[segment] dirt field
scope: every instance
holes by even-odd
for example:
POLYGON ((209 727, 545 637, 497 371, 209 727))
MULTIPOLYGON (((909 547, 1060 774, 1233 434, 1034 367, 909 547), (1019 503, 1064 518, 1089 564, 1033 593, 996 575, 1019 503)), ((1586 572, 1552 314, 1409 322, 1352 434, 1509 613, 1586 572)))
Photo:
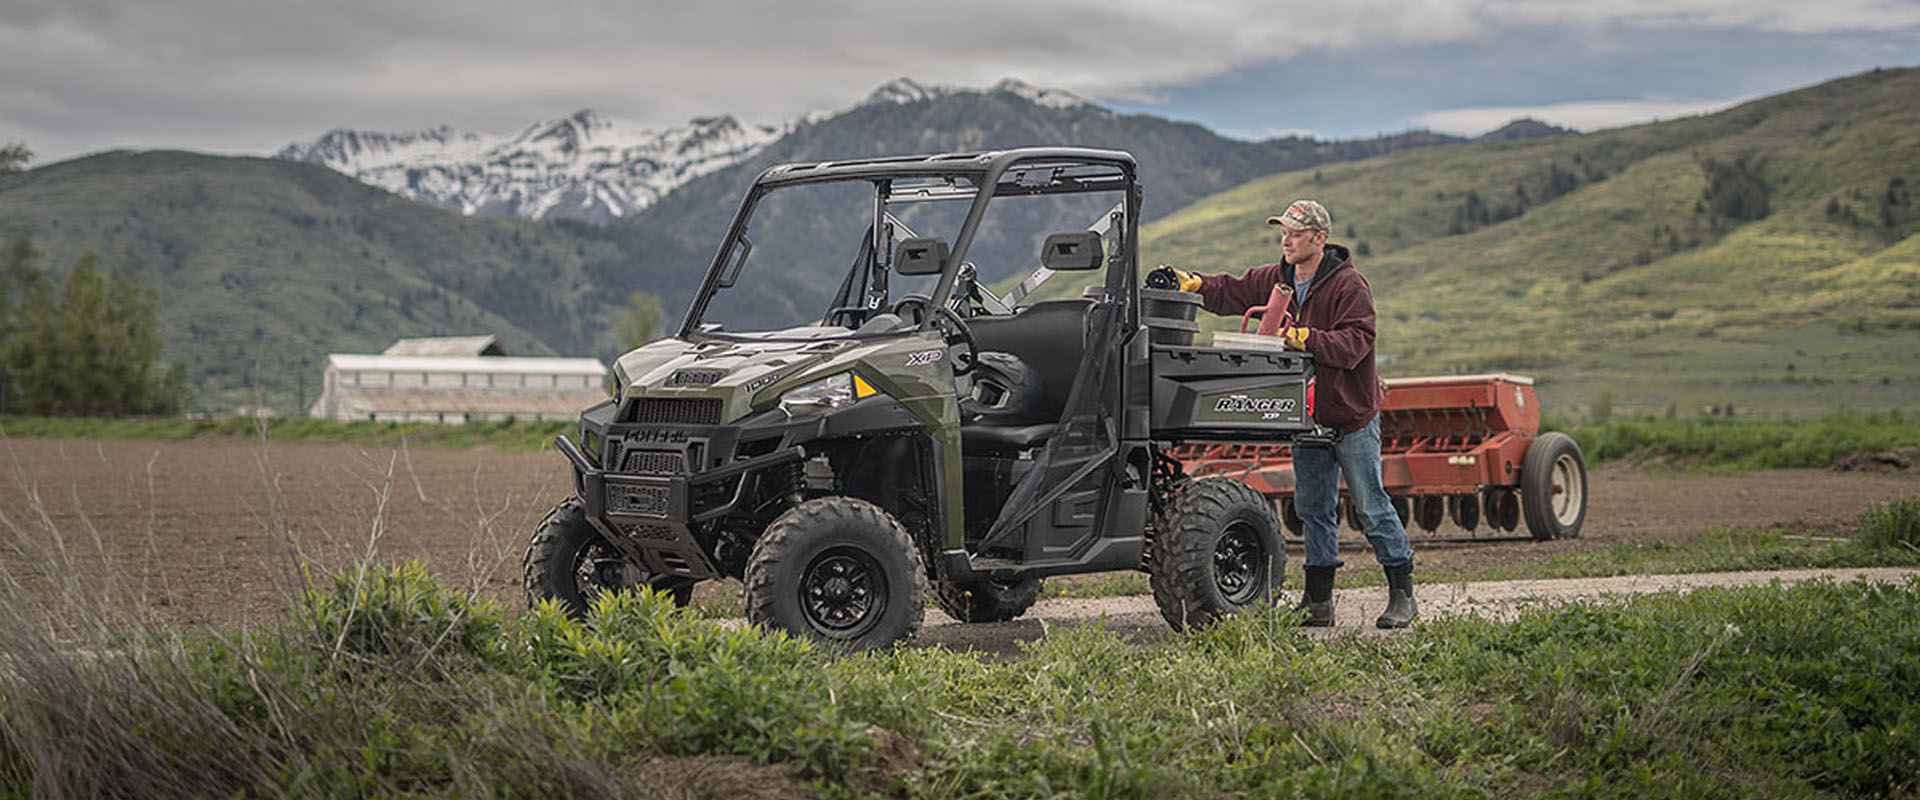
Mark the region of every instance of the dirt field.
MULTIPOLYGON (((186 443, 0 440, 0 556, 8 576, 29 578, 48 565, 85 574, 116 573, 165 620, 188 623, 259 621, 281 607, 294 575, 295 553, 325 569, 369 558, 385 563, 418 557, 452 586, 471 588, 518 609, 520 556, 533 524, 570 489, 563 459, 555 453, 504 454, 481 450, 366 450, 349 447, 186 443)), ((1592 472, 1589 516, 1582 539, 1547 543, 1520 542, 1425 546, 1418 561, 1426 566, 1541 559, 1636 538, 1690 539, 1715 525, 1737 528, 1786 527, 1813 534, 1846 534, 1860 511, 1871 504, 1920 493, 1920 472, 1773 471, 1721 477, 1674 477, 1609 466, 1592 472)), ((1347 560, 1356 567, 1371 563, 1367 554, 1354 551, 1347 560)), ((726 593, 731 584, 716 584, 704 591, 726 593)))

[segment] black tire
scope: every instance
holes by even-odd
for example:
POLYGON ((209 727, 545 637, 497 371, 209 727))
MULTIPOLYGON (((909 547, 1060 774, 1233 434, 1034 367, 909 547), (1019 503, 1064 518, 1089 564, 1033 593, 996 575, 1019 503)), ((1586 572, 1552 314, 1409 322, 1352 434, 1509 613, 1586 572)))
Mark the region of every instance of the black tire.
POLYGON ((902 526, 891 515, 869 502, 847 497, 826 497, 807 501, 785 512, 768 526, 756 545, 745 572, 746 615, 748 622, 854 650, 882 648, 913 635, 924 619, 926 582, 921 556, 902 526))
POLYGON ((1424 531, 1430 533, 1436 530, 1446 518, 1446 506, 1444 497, 1439 495, 1424 495, 1414 499, 1414 519, 1417 525, 1424 531))
POLYGON ((1390 496, 1390 503, 1400 521, 1403 530, 1408 527, 1412 512, 1412 502, 1405 496, 1390 496))
POLYGON ((568 497, 549 512, 535 530, 523 561, 523 587, 530 606, 553 599, 573 618, 582 619, 600 592, 631 591, 645 584, 668 594, 676 605, 684 607, 690 602, 694 581, 673 577, 652 577, 643 566, 631 562, 605 540, 586 518, 584 507, 578 497, 568 497))
POLYGON ((1040 583, 1039 578, 1024 578, 1011 581, 984 580, 960 582, 940 581, 935 584, 934 595, 939 608, 954 619, 967 623, 1003 622, 1017 618, 1029 610, 1038 598, 1040 583))
POLYGON ((1150 581, 1156 603, 1169 625, 1176 631, 1206 624, 1247 609, 1271 605, 1278 596, 1285 578, 1285 552, 1281 524, 1270 501, 1241 481, 1223 477, 1197 480, 1187 484, 1172 499, 1154 547, 1150 581))
POLYGON ((1587 477, 1582 453, 1574 439, 1558 432, 1549 432, 1538 437, 1530 444, 1523 459, 1520 481, 1520 499, 1529 532, 1534 539, 1542 541, 1561 538, 1578 538, 1584 521, 1587 504, 1587 477))

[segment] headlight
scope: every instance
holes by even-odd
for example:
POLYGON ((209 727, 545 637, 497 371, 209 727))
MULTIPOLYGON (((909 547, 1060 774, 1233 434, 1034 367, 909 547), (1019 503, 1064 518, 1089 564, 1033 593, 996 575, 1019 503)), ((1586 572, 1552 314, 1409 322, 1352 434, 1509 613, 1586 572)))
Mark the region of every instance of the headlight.
POLYGON ((781 408, 791 415, 799 411, 837 408, 879 393, 875 388, 848 371, 802 385, 784 392, 778 401, 781 408))
POLYGON ((779 405, 790 414, 800 409, 835 408, 849 404, 854 400, 853 377, 851 373, 841 373, 796 387, 785 392, 780 396, 779 405))

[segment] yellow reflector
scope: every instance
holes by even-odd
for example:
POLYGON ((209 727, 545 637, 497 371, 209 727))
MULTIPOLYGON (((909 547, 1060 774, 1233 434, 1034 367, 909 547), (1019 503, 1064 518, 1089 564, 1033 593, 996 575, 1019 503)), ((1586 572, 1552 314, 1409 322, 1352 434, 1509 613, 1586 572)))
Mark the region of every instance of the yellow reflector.
POLYGON ((854 375, 853 378, 855 394, 856 399, 863 399, 878 394, 878 390, 858 375, 854 375))

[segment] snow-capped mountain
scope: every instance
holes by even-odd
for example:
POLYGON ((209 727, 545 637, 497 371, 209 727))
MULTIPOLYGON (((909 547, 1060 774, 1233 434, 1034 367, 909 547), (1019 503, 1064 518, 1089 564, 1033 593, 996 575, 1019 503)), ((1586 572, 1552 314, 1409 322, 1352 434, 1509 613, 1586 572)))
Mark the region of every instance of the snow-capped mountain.
POLYGON ((317 163, 398 194, 472 214, 604 222, 639 211, 684 182, 748 158, 784 133, 785 127, 743 125, 731 116, 697 118, 684 125, 658 129, 621 124, 588 108, 561 119, 537 123, 510 135, 460 132, 446 126, 412 132, 388 133, 337 129, 310 143, 289 145, 276 155, 281 158, 317 163))
POLYGON ((1011 93, 1040 106, 1052 108, 1069 108, 1094 105, 1091 101, 1063 90, 1040 88, 1013 78, 1007 78, 985 89, 923 84, 905 76, 881 85, 859 105, 901 104, 937 99, 963 93, 1011 93))
POLYGON ((1047 109, 1099 108, 1085 99, 1062 90, 1044 89, 1010 78, 985 89, 923 84, 904 77, 885 83, 851 108, 813 113, 784 125, 743 125, 731 116, 697 118, 684 125, 662 129, 619 123, 588 108, 561 119, 536 123, 512 134, 488 134, 460 131, 447 126, 408 132, 382 132, 336 129, 311 142, 289 144, 276 157, 319 164, 403 196, 451 208, 467 214, 606 222, 638 212, 690 180, 746 160, 800 125, 817 124, 857 109, 937 100, 964 94, 1011 94, 1047 109))

